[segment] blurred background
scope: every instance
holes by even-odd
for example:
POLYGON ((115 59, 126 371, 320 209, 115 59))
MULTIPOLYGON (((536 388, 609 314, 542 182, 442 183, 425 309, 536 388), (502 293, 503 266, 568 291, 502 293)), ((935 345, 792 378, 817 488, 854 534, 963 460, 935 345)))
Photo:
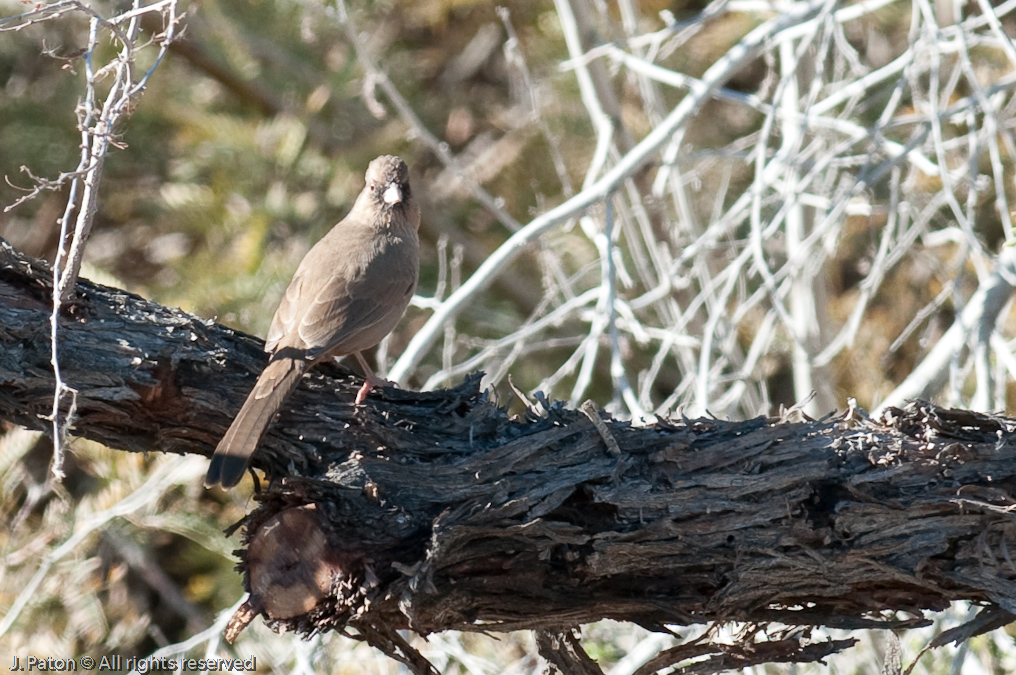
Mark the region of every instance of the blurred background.
MULTIPOLYGON (((505 406, 522 405, 510 387, 577 406, 589 398, 615 416, 641 422, 681 414, 745 419, 795 405, 816 418, 855 403, 872 411, 917 395, 946 405, 1004 412, 1013 393, 1012 232, 1016 2, 874 0, 853 3, 647 0, 524 0, 504 4, 464 0, 392 0, 346 5, 305 1, 164 0, 132 15, 130 3, 38 4, 0 0, 0 191, 0 236, 28 254, 54 260, 70 188, 31 190, 76 168, 82 155, 79 122, 93 92, 98 110, 119 76, 145 87, 127 100, 104 164, 82 275, 263 337, 292 272, 311 245, 348 211, 370 159, 389 152, 406 158, 423 212, 419 297, 376 356, 380 369, 415 389, 450 386, 477 369, 505 406), (130 16, 138 22, 128 55, 122 47, 130 16)), ((63 484, 48 479, 51 442, 37 433, 8 427, 0 447, 0 578, 0 660, 18 655, 120 655, 230 653, 220 642, 221 622, 242 593, 224 528, 253 507, 246 494, 207 493, 201 486, 204 459, 129 455, 75 440, 63 484)), ((396 673, 400 667, 347 638, 274 636, 256 621, 233 650, 273 672, 396 673)), ((441 634, 418 646, 447 673, 542 672, 530 637, 441 634)), ((629 673, 673 639, 606 621, 585 629, 586 645, 608 673, 629 673)), ((924 654, 914 673, 1016 672, 1012 638, 998 630, 963 647, 924 654)), ((872 633, 830 666, 770 666, 754 672, 878 672, 885 640, 872 633)), ((931 629, 903 635, 905 665, 931 637, 931 629)), ((935 627, 955 625, 968 610, 957 606, 935 627)))

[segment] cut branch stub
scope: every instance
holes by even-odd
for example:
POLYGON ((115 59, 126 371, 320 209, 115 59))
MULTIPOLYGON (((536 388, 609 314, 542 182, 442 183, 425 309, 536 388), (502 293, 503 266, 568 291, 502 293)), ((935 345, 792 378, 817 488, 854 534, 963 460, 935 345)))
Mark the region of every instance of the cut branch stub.
POLYGON ((256 531, 250 540, 246 556, 249 573, 248 581, 252 598, 270 617, 288 619, 307 613, 319 605, 329 595, 333 579, 343 577, 349 578, 359 573, 362 568, 362 558, 354 552, 336 550, 326 533, 313 504, 286 509, 273 516, 256 531))

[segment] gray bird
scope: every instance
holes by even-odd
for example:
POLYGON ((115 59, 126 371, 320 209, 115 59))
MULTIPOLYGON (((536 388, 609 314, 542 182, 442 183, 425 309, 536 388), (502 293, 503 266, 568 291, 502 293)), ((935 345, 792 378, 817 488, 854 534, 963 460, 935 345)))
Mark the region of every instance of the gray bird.
POLYGON ((360 353, 375 346, 396 327, 416 289, 419 267, 419 234, 420 212, 411 193, 408 168, 401 158, 387 154, 371 161, 366 173, 366 183, 349 213, 312 247, 300 264, 276 312, 264 346, 272 358, 214 452, 205 481, 206 486, 233 487, 241 480, 250 458, 278 410, 297 386, 304 373, 324 359, 353 354, 365 372, 366 380, 355 400, 359 405, 371 388, 387 383, 373 372, 360 353))

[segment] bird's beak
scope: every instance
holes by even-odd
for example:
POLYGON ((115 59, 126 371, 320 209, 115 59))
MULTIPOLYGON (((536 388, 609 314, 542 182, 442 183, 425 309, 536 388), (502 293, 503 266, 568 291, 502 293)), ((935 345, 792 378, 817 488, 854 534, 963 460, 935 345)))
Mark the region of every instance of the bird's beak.
POLYGON ((401 202, 403 197, 401 189, 397 183, 390 183, 383 194, 383 200, 386 204, 391 205, 401 202))

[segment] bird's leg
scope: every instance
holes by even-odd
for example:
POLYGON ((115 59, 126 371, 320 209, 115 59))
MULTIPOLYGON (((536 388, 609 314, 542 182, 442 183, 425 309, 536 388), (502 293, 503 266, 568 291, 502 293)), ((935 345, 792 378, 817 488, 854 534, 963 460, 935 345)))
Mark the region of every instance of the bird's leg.
POLYGON ((359 405, 365 400, 368 393, 373 387, 388 386, 394 385, 393 383, 376 375, 370 367, 360 352, 354 352, 355 356, 364 372, 365 378, 365 382, 358 392, 355 400, 355 404, 359 405))

